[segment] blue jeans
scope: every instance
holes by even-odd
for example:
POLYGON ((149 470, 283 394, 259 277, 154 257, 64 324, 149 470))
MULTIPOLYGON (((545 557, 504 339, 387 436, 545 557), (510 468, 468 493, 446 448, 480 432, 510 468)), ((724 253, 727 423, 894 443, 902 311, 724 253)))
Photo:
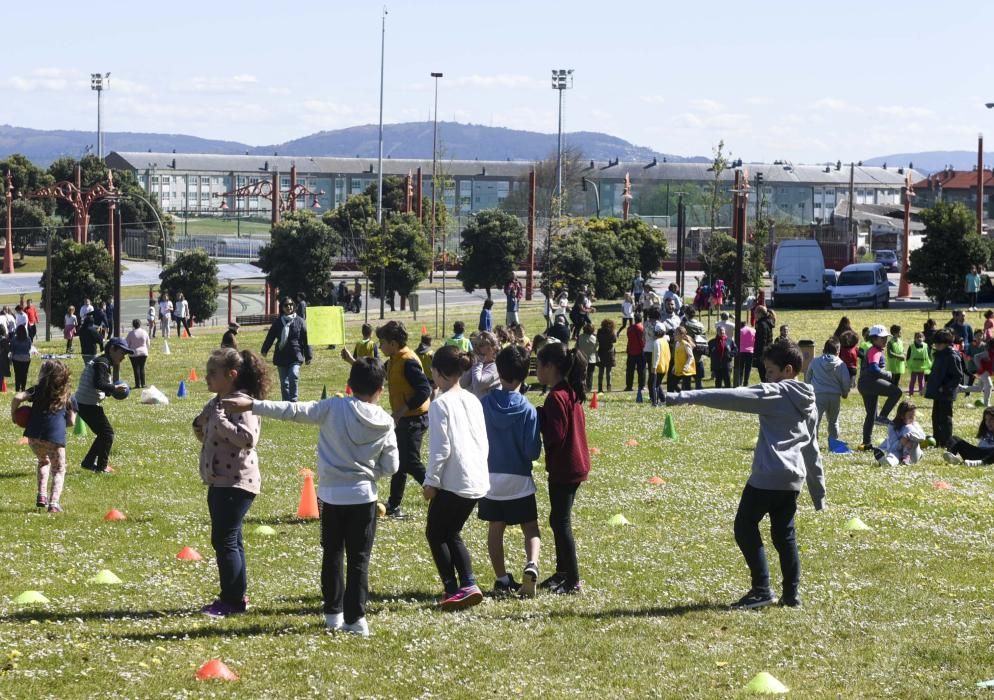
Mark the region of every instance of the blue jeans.
POLYGON ((211 542, 215 551, 220 580, 220 599, 230 605, 239 605, 244 598, 247 587, 246 567, 242 533, 242 522, 256 495, 235 487, 219 487, 211 486, 208 490, 208 505, 211 521, 211 542))
POLYGON ((797 594, 800 575, 800 565, 797 546, 794 519, 797 504, 798 492, 786 490, 770 490, 758 489, 747 484, 744 488, 734 523, 735 538, 750 570, 753 588, 768 591, 770 587, 769 574, 765 551, 758 523, 768 514, 771 525, 771 538, 779 556, 782 576, 783 596, 788 597, 797 594))
POLYGON ((283 401, 291 401, 296 402, 298 399, 298 385, 300 373, 300 364, 296 363, 288 366, 277 366, 280 383, 281 394, 283 401))

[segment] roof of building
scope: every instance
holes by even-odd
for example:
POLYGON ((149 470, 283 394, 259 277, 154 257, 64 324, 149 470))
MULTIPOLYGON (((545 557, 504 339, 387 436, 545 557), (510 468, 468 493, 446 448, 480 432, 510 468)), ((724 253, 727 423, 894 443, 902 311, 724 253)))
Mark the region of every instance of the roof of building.
MULTIPOLYGON (((916 189, 925 189, 934 190, 940 187, 945 190, 969 190, 976 189, 978 175, 976 170, 968 171, 960 171, 949 169, 944 169, 928 176, 912 185, 916 189)), ((994 172, 984 169, 984 188, 994 186, 994 172)))
MULTIPOLYGON (((853 208, 853 218, 859 222, 866 222, 876 227, 888 227, 897 230, 903 230, 903 205, 893 204, 857 204, 853 208)), ((919 215, 921 208, 911 207, 910 232, 923 232, 926 226, 920 220, 919 215)), ((840 198, 834 210, 834 216, 843 219, 848 219, 848 198, 840 198)))
MULTIPOLYGON (((110 167, 140 171, 155 169, 162 171, 255 174, 288 173, 294 164, 301 175, 372 175, 376 173, 376 158, 312 157, 198 154, 147 152, 115 152, 105 158, 110 167)), ((580 173, 594 179, 622 180, 628 173, 632 180, 707 181, 714 179, 709 163, 651 163, 613 160, 584 162, 580 173)), ((765 164, 749 164, 740 166, 752 181, 761 172, 765 185, 798 184, 818 186, 849 186, 849 168, 821 165, 765 164)), ((492 161, 442 160, 439 166, 448 176, 469 177, 524 178, 534 164, 529 161, 492 161)), ((905 170, 868 166, 859 166, 854 168, 854 183, 860 187, 872 186, 901 187, 905 180, 905 170)), ((423 176, 427 177, 433 167, 431 159, 407 159, 387 158, 382 162, 385 175, 405 175, 421 167, 423 176)), ((734 180, 735 168, 728 168, 722 173, 721 181, 734 180)), ((920 178, 922 174, 912 171, 912 180, 920 178)))

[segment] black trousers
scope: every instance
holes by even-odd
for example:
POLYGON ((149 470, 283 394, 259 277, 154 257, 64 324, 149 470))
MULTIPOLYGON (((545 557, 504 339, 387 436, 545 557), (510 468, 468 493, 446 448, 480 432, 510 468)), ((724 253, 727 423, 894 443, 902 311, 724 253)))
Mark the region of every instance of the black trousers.
POLYGON ((760 521, 768 514, 770 518, 772 541, 779 555, 783 582, 783 596, 797 595, 800 575, 800 564, 796 541, 794 518, 796 512, 798 492, 786 490, 769 490, 757 489, 747 484, 743 490, 734 524, 735 539, 751 572, 752 588, 766 590, 770 588, 769 573, 765 550, 759 528, 760 521))
POLYGON ((463 498, 454 493, 439 489, 429 505, 426 528, 426 537, 446 594, 450 595, 456 593, 459 588, 474 585, 476 580, 473 574, 470 556, 461 536, 461 531, 477 503, 476 499, 463 498))
POLYGON ((645 354, 627 355, 626 364, 625 392, 633 390, 635 380, 637 375, 638 389, 645 389, 646 369, 645 354))
POLYGON ((235 487, 221 487, 211 486, 208 490, 207 500, 211 521, 211 542, 215 552, 220 581, 220 600, 235 607, 241 604, 247 589, 246 565, 242 533, 242 522, 256 495, 235 487))
POLYGON ((192 337, 191 326, 189 317, 176 317, 174 319, 176 324, 177 334, 177 338, 182 338, 182 329, 185 328, 189 337, 192 337))
POLYGON ((82 468, 92 470, 102 470, 106 468, 114 440, 114 430, 106 416, 102 406, 79 403, 78 408, 78 414, 86 425, 95 434, 95 439, 81 463, 82 468))
POLYGON ((748 386, 751 374, 753 359, 753 352, 743 352, 739 354, 739 376, 736 377, 736 386, 748 386))
POLYGON ((549 521, 554 537, 556 560, 556 572, 565 575, 567 584, 571 585, 579 582, 579 576, 576 546, 571 524, 571 514, 577 490, 581 484, 557 484, 549 483, 549 490, 550 508, 549 521))
POLYGON ((944 447, 948 445, 953 437, 953 401, 944 399, 934 399, 932 406, 932 425, 933 435, 938 445, 944 447))
POLYGON ((946 447, 948 451, 958 455, 966 460, 979 460, 986 464, 994 464, 994 448, 985 448, 979 447, 956 436, 952 436, 947 442, 946 447))
MULTIPOLYGON (((879 413, 880 417, 887 418, 891 411, 902 397, 903 392, 900 386, 882 378, 878 378, 871 381, 861 381, 858 386, 859 391, 862 397, 866 414, 864 419, 862 441, 863 445, 871 444, 874 421, 877 416, 877 405, 879 396, 885 396, 886 400, 879 413)), ((950 424, 950 432, 947 438, 951 436, 951 421, 950 424)), ((951 403, 950 405, 950 422, 951 420, 951 403)))
POLYGON ((714 384, 715 388, 731 388, 731 368, 727 367, 713 367, 714 384))
POLYGON ((590 363, 588 362, 586 374, 586 388, 589 393, 592 389, 592 384, 595 371, 598 366, 594 363, 590 363))
POLYGON ((145 386, 145 367, 148 357, 144 356, 132 355, 129 358, 132 365, 135 379, 135 388, 141 388, 145 386))
POLYGON ((27 387, 28 376, 30 364, 30 359, 26 361, 16 360, 12 360, 15 383, 15 392, 25 391, 27 387))
POLYGON ((401 504, 405 491, 407 475, 412 476, 419 484, 423 483, 425 476, 425 470, 421 457, 421 451, 424 435, 427 430, 428 422, 427 414, 421 416, 400 418, 395 429, 398 444, 399 460, 399 471, 391 477, 388 508, 395 508, 401 504))
POLYGON ((321 581, 325 614, 344 612, 345 623, 351 624, 365 616, 368 597, 368 568, 376 530, 377 506, 376 501, 364 504, 344 505, 321 504, 321 535, 323 551, 321 581))

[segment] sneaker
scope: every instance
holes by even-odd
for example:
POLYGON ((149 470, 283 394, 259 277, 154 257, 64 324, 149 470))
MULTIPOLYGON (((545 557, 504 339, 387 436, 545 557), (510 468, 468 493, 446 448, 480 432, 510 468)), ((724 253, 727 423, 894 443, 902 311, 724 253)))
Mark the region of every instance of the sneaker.
POLYGON ((476 584, 458 589, 455 593, 444 598, 440 605, 443 611, 455 611, 474 606, 483 601, 483 594, 476 584))
POLYGON ((536 593, 536 586, 539 573, 537 565, 533 562, 528 562, 524 570, 522 583, 519 592, 522 597, 527 598, 534 598, 536 593))
POLYGON ((52 513, 60 513, 64 512, 62 508, 58 502, 54 502, 49 504, 47 508, 47 512, 52 513))
POLYGON ((784 594, 777 603, 780 607, 801 608, 801 602, 797 594, 784 594))
POLYGON ((390 518, 397 519, 402 519, 405 517, 400 505, 393 506, 387 505, 386 510, 386 516, 390 518))
POLYGON ((879 425, 888 426, 893 422, 884 416, 877 416, 874 420, 875 423, 879 425))
POLYGON ((326 630, 332 632, 341 630, 344 624, 344 616, 342 612, 336 613, 325 613, 325 624, 326 630))
POLYGON ((577 595, 582 593, 582 586, 580 581, 570 582, 567 580, 554 587, 549 589, 549 592, 555 595, 577 595))
POLYGON ((343 624, 341 630, 346 633, 356 635, 362 637, 369 637, 370 633, 367 621, 365 617, 361 617, 356 622, 343 624))
POLYGON ((968 467, 978 467, 983 466, 983 460, 965 460, 964 465, 968 467))
POLYGON ((944 461, 949 464, 956 465, 962 465, 964 462, 963 458, 958 455, 948 451, 945 451, 942 456, 944 461))
POLYGON ((501 597, 517 594, 523 585, 514 580, 512 575, 508 574, 508 582, 504 582, 498 579, 494 582, 493 595, 501 597))
POLYGON ((230 615, 244 613, 248 607, 247 599, 243 599, 239 605, 231 605, 219 599, 202 608, 200 612, 211 617, 226 617, 230 615))
POLYGON ((40 508, 44 508, 48 506, 48 501, 46 496, 42 494, 38 494, 36 500, 36 507, 40 508))
POLYGON ((537 585, 541 589, 551 589, 559 586, 565 581, 566 575, 560 572, 557 572, 537 585))
POLYGON ((751 589, 746 595, 730 606, 733 609, 753 609, 763 607, 777 603, 777 597, 769 590, 751 589))

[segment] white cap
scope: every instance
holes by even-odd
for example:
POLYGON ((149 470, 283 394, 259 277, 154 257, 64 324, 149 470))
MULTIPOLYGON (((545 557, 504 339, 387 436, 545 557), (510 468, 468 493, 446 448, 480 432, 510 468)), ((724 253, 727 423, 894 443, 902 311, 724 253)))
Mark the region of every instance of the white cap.
POLYGON ((881 325, 875 325, 869 329, 868 333, 870 337, 889 337, 890 335, 885 326, 881 325))

